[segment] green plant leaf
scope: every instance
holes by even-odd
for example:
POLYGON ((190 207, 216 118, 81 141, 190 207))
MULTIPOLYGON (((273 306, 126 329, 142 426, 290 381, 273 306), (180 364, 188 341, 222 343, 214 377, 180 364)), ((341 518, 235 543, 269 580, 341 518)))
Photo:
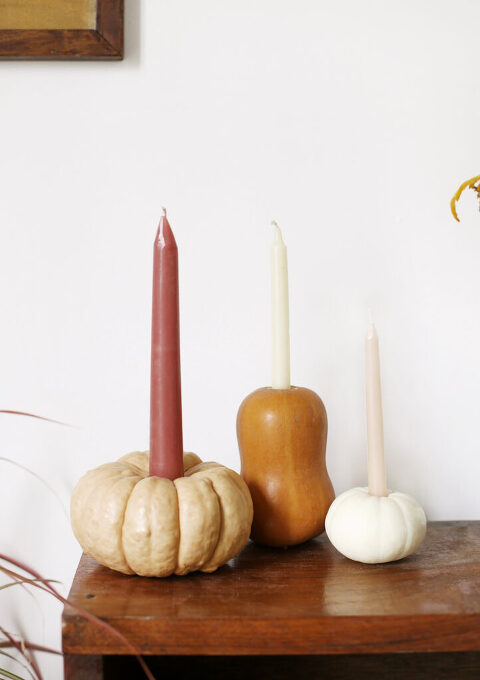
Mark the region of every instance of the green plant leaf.
MULTIPOLYGON (((28 584, 21 582, 19 584, 26 593, 33 601, 35 606, 38 610, 42 621, 42 630, 44 635, 45 629, 45 618, 44 613, 37 599, 36 595, 36 591, 32 591, 32 589, 28 589, 28 584)), ((9 585, 13 585, 17 583, 18 578, 13 584, 9 584, 4 587, 9 587, 9 585)), ((0 566, 0 572, 4 571, 3 570, 1 564, 0 566)), ((0 647, 3 645, 0 643, 0 647)), ((12 576, 8 574, 7 575, 12 576)))
POLYGON ((0 650, 0 654, 9 658, 13 660, 23 668, 27 671, 32 679, 35 680, 35 677, 31 671, 26 664, 25 664, 11 654, 8 653, 0 650))
MULTIPOLYGON (((0 553, 0 559, 5 561, 21 569, 40 581, 42 583, 31 583, 30 585, 41 590, 48 592, 65 605, 69 606, 87 620, 106 631, 118 639, 134 654, 142 668, 146 677, 150 680, 156 680, 147 665, 140 652, 124 635, 111 625, 82 608, 72 603, 61 595, 56 589, 37 572, 19 561, 0 553)), ((23 580, 27 577, 21 577, 16 573, 4 567, 0 567, 3 572, 16 578, 23 580)))
POLYGON ((38 680, 42 680, 42 675, 40 670, 34 658, 28 654, 26 650, 21 643, 16 640, 12 635, 1 626, 0 627, 0 631, 9 641, 12 645, 25 659, 34 672, 38 680))
POLYGON ((15 680, 24 680, 26 679, 21 677, 15 674, 4 669, 0 668, 0 674, 4 677, 9 678, 15 680))
POLYGON ((28 584, 40 582, 45 583, 53 583, 60 584, 61 582, 56 580, 50 579, 21 579, 23 580, 14 581, 4 585, 0 586, 0 591, 10 587, 17 585, 28 584))
MULTIPOLYGON (((0 654, 13 659, 28 671, 31 677, 35 679, 34 672, 38 680, 42 680, 41 672, 33 656, 28 653, 28 649, 58 654, 62 653, 49 648, 24 642, 20 643, 9 633, 0 626, 0 632, 6 637, 8 642, 0 642, 0 647, 8 646, 16 649, 28 663, 29 667, 16 658, 4 651, 0 650, 0 654)), ((53 595, 58 599, 62 598, 50 584, 59 581, 45 580, 37 573, 31 571, 21 563, 12 560, 6 556, 1 556, 4 560, 19 567, 35 578, 27 579, 22 575, 12 572, 8 574, 6 569, 0 567, 1 571, 13 578, 14 582, 0 587, 2 589, 15 585, 27 586, 32 585, 53 595)), ((55 496, 60 503, 63 511, 68 521, 68 513, 62 500, 54 489, 41 476, 17 462, 1 456, 0 460, 10 463, 30 473, 45 485, 55 496)), ((0 409, 0 414, 16 415, 38 419, 70 427, 74 427, 66 423, 26 412, 0 409)), ((25 679, 5 669, 0 669, 0 676, 17 680, 25 679)), ((141 662, 143 667, 144 663, 142 658, 141 662)))

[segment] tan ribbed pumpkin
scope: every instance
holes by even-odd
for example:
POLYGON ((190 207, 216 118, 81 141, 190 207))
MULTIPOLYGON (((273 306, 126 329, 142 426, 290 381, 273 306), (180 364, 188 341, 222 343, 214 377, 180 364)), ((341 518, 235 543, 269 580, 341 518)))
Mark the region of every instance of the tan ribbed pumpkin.
POLYGON ((115 462, 105 464, 86 473, 80 480, 74 490, 71 501, 71 520, 74 533, 85 553, 111 569, 128 574, 156 577, 165 577, 172 574, 183 575, 196 570, 212 572, 237 554, 248 541, 253 517, 252 501, 247 485, 237 473, 217 463, 204 462, 194 453, 184 453, 185 476, 172 481, 149 475, 149 452, 135 452, 126 455, 115 462))

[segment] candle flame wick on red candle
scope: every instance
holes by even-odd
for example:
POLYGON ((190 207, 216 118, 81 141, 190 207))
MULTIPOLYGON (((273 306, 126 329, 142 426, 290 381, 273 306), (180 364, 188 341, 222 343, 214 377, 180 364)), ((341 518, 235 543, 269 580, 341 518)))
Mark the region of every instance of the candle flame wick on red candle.
POLYGON ((177 247, 174 236, 169 223, 166 213, 166 208, 161 208, 164 212, 160 220, 156 236, 156 240, 161 247, 170 246, 177 247))
POLYGON ((163 216, 165 217, 167 216, 167 212, 165 207, 162 207, 163 216))

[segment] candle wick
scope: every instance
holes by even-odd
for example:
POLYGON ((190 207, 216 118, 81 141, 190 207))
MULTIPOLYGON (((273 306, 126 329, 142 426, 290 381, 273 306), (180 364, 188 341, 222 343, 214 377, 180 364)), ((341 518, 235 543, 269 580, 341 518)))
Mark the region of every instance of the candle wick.
POLYGON ((271 224, 274 228, 274 241, 275 243, 283 241, 281 231, 279 226, 277 222, 272 220, 271 224))
POLYGON ((162 207, 163 216, 165 217, 167 216, 167 212, 165 207, 162 207))

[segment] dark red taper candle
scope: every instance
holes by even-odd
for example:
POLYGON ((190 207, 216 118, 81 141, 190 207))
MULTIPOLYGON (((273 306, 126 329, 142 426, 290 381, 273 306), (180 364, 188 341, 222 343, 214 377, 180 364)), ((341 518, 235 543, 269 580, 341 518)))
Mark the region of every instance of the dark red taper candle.
POLYGON ((151 475, 173 479, 183 476, 183 451, 180 352, 178 272, 178 250, 174 236, 164 210, 158 229, 154 245, 152 315, 150 428, 150 456, 149 471, 151 475))

